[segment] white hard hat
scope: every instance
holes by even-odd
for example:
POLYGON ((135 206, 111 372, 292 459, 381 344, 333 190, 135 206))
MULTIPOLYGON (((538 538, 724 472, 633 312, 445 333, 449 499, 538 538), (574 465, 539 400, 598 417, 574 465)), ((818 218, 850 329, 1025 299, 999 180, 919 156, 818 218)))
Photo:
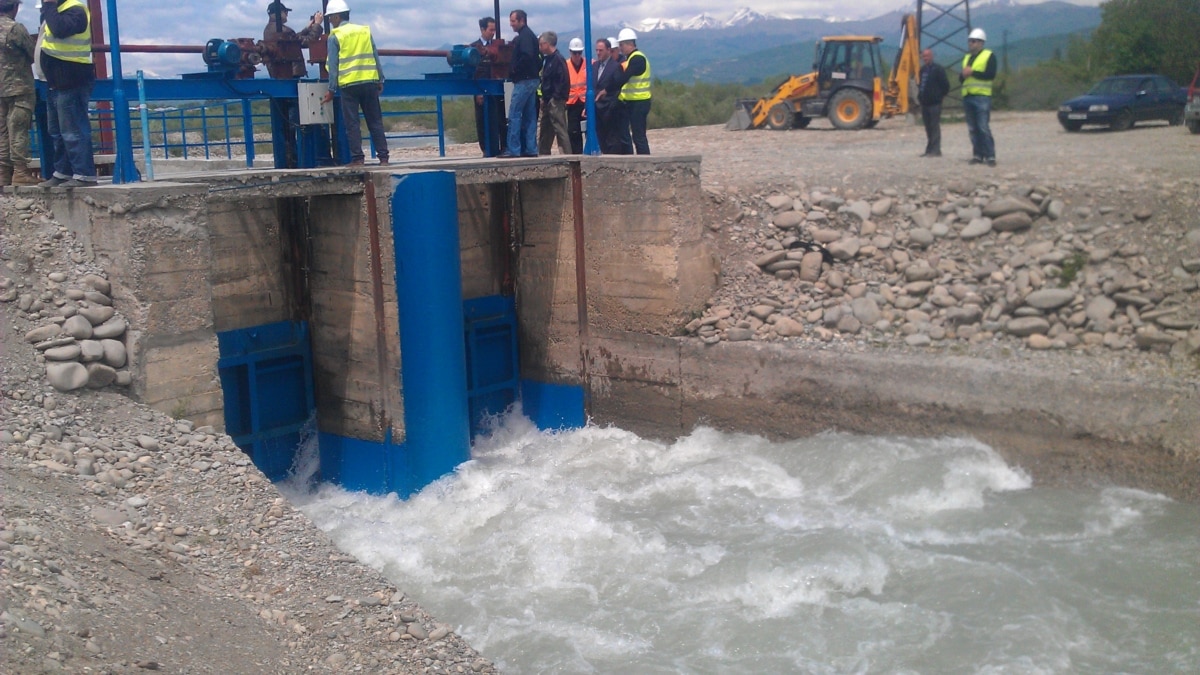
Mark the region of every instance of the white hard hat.
POLYGON ((618 42, 616 37, 607 37, 606 40, 610 49, 616 49, 618 42))
POLYGON ((350 10, 345 0, 329 0, 326 6, 325 13, 330 15, 345 12, 349 12, 350 10))
POLYGON ((618 34, 618 42, 633 41, 637 41, 637 35, 635 31, 629 28, 622 28, 618 34))
POLYGON ((980 28, 975 28, 968 34, 968 39, 973 40, 977 40, 986 42, 987 37, 985 31, 980 28))
POLYGON ((569 51, 576 52, 580 52, 584 51, 584 46, 583 42, 580 38, 576 37, 571 39, 569 45, 569 51))

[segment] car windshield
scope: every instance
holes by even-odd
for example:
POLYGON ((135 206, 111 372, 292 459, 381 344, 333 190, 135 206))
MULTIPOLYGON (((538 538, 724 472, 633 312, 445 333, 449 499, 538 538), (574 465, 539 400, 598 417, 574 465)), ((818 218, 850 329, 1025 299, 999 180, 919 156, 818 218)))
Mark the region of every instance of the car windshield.
POLYGON ((1102 80, 1089 91, 1089 94, 1097 95, 1114 94, 1132 94, 1137 91, 1139 80, 1132 78, 1113 78, 1102 80))

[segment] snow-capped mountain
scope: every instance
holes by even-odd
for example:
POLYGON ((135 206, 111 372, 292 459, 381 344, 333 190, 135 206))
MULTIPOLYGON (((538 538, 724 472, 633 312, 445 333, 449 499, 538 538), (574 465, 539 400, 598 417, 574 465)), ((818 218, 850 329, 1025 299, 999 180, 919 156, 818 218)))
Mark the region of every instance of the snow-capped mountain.
POLYGON ((682 30, 683 22, 677 19, 653 18, 646 18, 635 24, 622 23, 620 27, 629 27, 640 33, 661 30, 682 30))
POLYGON ((723 23, 723 27, 734 27, 748 24, 769 18, 767 16, 757 12, 747 7, 743 7, 737 9, 732 16, 723 23))
POLYGON ((707 13, 702 13, 690 19, 661 18, 657 17, 647 18, 635 23, 623 22, 619 26, 631 28, 640 33, 667 30, 675 31, 726 28, 741 26, 755 22, 769 19, 784 18, 771 15, 765 15, 746 7, 737 9, 728 19, 721 20, 707 13))
POLYGON ((682 25, 682 30, 695 30, 717 28, 725 24, 708 13, 702 13, 694 17, 682 25))

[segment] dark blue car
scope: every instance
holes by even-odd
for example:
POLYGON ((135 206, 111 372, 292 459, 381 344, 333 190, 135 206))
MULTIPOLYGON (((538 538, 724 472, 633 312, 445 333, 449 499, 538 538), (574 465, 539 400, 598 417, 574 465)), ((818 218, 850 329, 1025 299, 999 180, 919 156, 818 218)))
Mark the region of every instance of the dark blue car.
POLYGON ((1164 120, 1173 125, 1183 124, 1186 95, 1182 89, 1166 77, 1159 75, 1122 75, 1105 78, 1098 83, 1086 94, 1067 101, 1059 107, 1058 118, 1062 126, 1069 132, 1076 132, 1085 125, 1104 125, 1116 130, 1130 129, 1137 121, 1164 120))

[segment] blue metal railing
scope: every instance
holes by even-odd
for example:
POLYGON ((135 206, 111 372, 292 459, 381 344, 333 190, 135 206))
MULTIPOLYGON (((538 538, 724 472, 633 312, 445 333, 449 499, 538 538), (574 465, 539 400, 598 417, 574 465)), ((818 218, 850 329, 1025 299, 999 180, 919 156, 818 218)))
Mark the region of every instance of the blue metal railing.
MULTIPOLYGON (((230 100, 195 102, 187 101, 167 102, 163 105, 149 105, 145 111, 145 124, 141 124, 142 112, 138 106, 130 106, 131 119, 136 120, 132 126, 132 142, 139 155, 168 159, 246 159, 247 166, 252 166, 255 157, 263 153, 270 157, 272 150, 272 127, 269 103, 265 100, 230 100)), ((438 138, 439 155, 445 155, 443 104, 441 95, 431 98, 432 107, 409 110, 383 111, 385 119, 435 115, 437 124, 435 129, 392 132, 385 134, 389 142, 407 139, 438 138)), ((115 139, 112 133, 115 116, 110 106, 96 100, 89 109, 95 155, 115 155, 115 139)), ((36 124, 32 130, 33 156, 40 157, 41 139, 36 124)), ((370 138, 364 127, 362 137, 370 138)), ((376 154, 373 146, 370 154, 376 154)))

